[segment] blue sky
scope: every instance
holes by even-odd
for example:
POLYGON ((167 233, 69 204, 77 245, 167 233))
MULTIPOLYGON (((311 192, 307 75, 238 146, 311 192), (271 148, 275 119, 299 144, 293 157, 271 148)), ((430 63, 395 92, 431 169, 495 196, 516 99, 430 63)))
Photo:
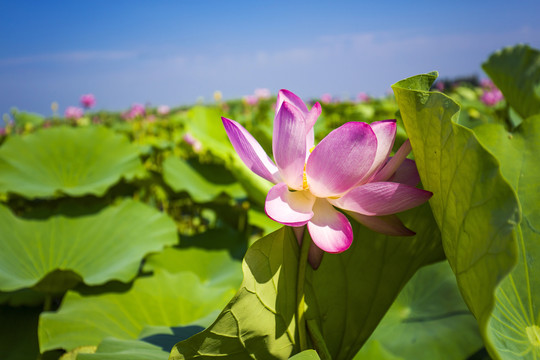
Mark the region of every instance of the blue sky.
POLYGON ((456 1, 450 2, 418 1, 173 1, 33 1, 19 0, 0 2, 0 113, 8 112, 11 107, 51 115, 50 103, 59 102, 61 112, 69 105, 77 105, 80 94, 95 93, 99 109, 122 110, 137 102, 173 106, 193 103, 200 97, 211 102, 214 90, 220 90, 226 99, 241 97, 263 87, 275 92, 284 87, 307 99, 327 92, 337 96, 353 96, 362 91, 378 96, 385 94, 393 83, 409 76, 435 70, 444 78, 482 73, 480 66, 490 53, 502 47, 524 42, 540 49, 540 1, 456 1))

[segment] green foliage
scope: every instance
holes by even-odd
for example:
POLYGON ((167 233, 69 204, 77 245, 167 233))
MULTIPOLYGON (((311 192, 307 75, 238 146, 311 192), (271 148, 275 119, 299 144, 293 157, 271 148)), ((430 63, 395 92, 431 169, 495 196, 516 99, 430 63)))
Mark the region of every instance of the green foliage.
POLYGON ((124 340, 114 339, 110 339, 107 339, 102 342, 95 353, 80 353, 76 356, 76 360, 167 360, 169 353, 158 346, 143 341, 133 340, 124 340))
MULTIPOLYGON (((326 254, 319 269, 315 271, 308 270, 306 289, 307 318, 319 329, 333 359, 351 359, 374 329, 401 288, 420 266, 441 259, 442 253, 438 230, 430 214, 430 208, 426 205, 403 214, 404 222, 420 234, 413 238, 389 237, 374 233, 358 224, 354 226, 355 241, 348 251, 338 255, 326 254), (380 290, 380 284, 385 284, 384 291, 380 290)), ((244 282, 235 297, 223 311, 214 324, 203 332, 175 346, 171 354, 172 359, 210 358, 223 357, 234 359, 250 358, 251 353, 257 358, 286 359, 298 351, 295 316, 296 282, 299 251, 297 242, 291 230, 283 228, 254 243, 246 254, 243 267, 244 273, 244 282)))
POLYGON ((195 202, 208 202, 213 200, 222 193, 226 193, 233 198, 245 198, 246 194, 242 187, 226 169, 220 166, 213 164, 204 165, 199 163, 190 164, 180 158, 170 157, 163 162, 163 177, 165 182, 176 192, 187 191, 195 202))
POLYGON ((408 78, 392 86, 397 97, 326 103, 314 129, 317 141, 347 121, 374 121, 398 117, 395 151, 409 136, 424 188, 435 193, 429 204, 399 215, 406 225, 418 234, 413 237, 386 237, 353 222, 354 240, 352 247, 340 255, 325 254, 319 270, 307 269, 304 289, 309 347, 319 349, 300 352, 296 319, 298 244, 292 231, 270 220, 263 211, 267 192, 272 184, 252 173, 241 161, 228 140, 220 118, 224 116, 241 122, 271 156, 273 99, 261 100, 255 106, 239 101, 173 109, 167 116, 147 108, 147 114, 127 121, 118 114, 101 112, 77 121, 46 119, 36 114, 13 112, 15 123, 8 123, 0 138, 0 299, 0 354, 7 359, 29 358, 56 359, 66 349, 62 359, 167 359, 172 348, 171 358, 282 359, 365 359, 402 360, 482 358, 480 336, 493 359, 540 359, 540 278, 536 275, 540 240, 540 175, 535 162, 540 150, 540 52, 522 45, 496 52, 482 65, 506 99, 495 104, 480 101, 485 89, 467 84, 446 87, 445 94, 429 91, 436 76, 435 72, 408 78), (427 266, 447 257, 451 270, 443 263, 427 266), (187 134, 201 143, 194 146, 187 134))
MULTIPOLYGON (((417 164, 424 186, 435 193, 430 202, 434 215, 441 230, 446 255, 457 278, 460 289, 465 301, 477 319, 486 345, 492 356, 500 356, 488 328, 496 315, 493 311, 496 299, 493 295, 500 287, 500 282, 513 268, 518 260, 515 229, 520 220, 520 207, 512 188, 501 174, 497 160, 477 139, 472 131, 455 124, 459 109, 458 105, 443 94, 427 91, 437 74, 426 74, 403 80, 393 86, 404 123, 411 140, 417 164)), ((507 325, 511 326, 509 319, 499 319, 507 325)))
POLYGON ((9 137, 0 149, 0 192, 16 193, 30 199, 38 197, 50 197, 63 195, 78 196, 89 194, 100 196, 112 185, 118 182, 121 178, 132 179, 143 174, 143 170, 138 153, 126 138, 102 127, 75 128, 60 127, 49 129, 44 129, 30 135, 9 137))
POLYGON ((536 262, 540 257, 540 172, 537 166, 538 156, 540 152, 540 114, 525 120, 512 133, 508 133, 502 125, 487 124, 474 130, 479 139, 495 156, 500 163, 502 173, 517 193, 521 207, 522 219, 516 230, 518 249, 518 264, 501 283, 496 292, 496 303, 488 329, 496 350, 506 359, 535 359, 540 357, 540 348, 538 344, 538 334, 540 334, 540 277, 537 270, 536 262))
POLYGON ((130 281, 137 274, 141 259, 148 253, 161 250, 164 246, 175 244, 177 239, 174 223, 164 215, 145 205, 132 201, 125 201, 118 205, 109 207, 97 214, 72 218, 60 215, 44 220, 26 220, 14 216, 8 208, 0 204, 0 228, 4 229, 0 234, 0 290, 9 291, 31 287, 46 293, 58 293, 73 287, 77 282, 82 281, 90 285, 98 285, 114 279, 126 282, 130 281))
POLYGON ((489 58, 482 66, 484 70, 490 77, 503 94, 514 110, 524 119, 540 113, 540 51, 531 48, 525 45, 517 45, 519 46, 505 48, 492 54, 489 58))
POLYGON ((209 324, 205 317, 223 306, 234 293, 234 289, 226 286, 209 286, 202 284, 197 275, 191 272, 182 272, 171 274, 165 271, 158 271, 154 276, 137 279, 129 290, 125 292, 83 295, 73 291, 67 293, 58 312, 43 312, 40 318, 39 329, 40 351, 62 348, 70 350, 80 346, 97 345, 106 337, 114 337, 118 339, 136 339, 146 325, 159 326, 198 325, 201 330, 209 324))
POLYGON ((482 341, 475 320, 462 299, 453 274, 447 262, 440 262, 420 269, 407 284, 380 323, 366 344, 354 358, 354 360, 390 360, 394 359, 413 360, 424 360, 438 359, 442 360, 465 359, 482 347, 482 341))

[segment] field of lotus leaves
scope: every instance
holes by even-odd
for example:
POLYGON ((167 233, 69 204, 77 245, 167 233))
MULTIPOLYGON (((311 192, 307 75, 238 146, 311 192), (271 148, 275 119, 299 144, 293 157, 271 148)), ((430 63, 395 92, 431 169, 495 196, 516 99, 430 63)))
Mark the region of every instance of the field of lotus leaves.
POLYGON ((46 117, 14 110, 0 137, 0 356, 1 360, 26 359, 130 360, 203 359, 353 359, 357 360, 508 359, 540 359, 540 168, 540 51, 521 45, 495 52, 482 66, 489 79, 480 83, 439 81, 435 72, 414 76, 392 85, 393 94, 383 98, 334 99, 326 95, 307 103, 309 108, 318 100, 323 110, 314 127, 316 143, 343 123, 398 119, 394 152, 409 138, 423 188, 434 193, 428 203, 399 214, 401 220, 416 236, 388 236, 372 231, 350 218, 355 239, 349 249, 339 254, 325 254, 318 270, 298 266, 301 250, 291 228, 275 222, 265 215, 265 199, 272 184, 252 173, 240 159, 228 138, 221 116, 238 121, 256 138, 267 154, 271 154, 276 97, 264 92, 237 101, 222 101, 179 108, 135 106, 123 114, 91 110, 94 99, 87 95, 80 101, 88 110, 71 108, 62 116, 46 117), (297 320, 299 272, 304 276, 305 323, 297 320), (307 347, 300 344, 298 323, 307 327, 307 347))

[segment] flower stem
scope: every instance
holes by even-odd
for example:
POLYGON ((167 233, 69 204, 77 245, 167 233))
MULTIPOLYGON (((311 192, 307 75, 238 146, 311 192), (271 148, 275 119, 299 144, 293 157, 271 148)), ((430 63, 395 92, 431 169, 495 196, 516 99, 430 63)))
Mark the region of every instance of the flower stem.
POLYGON ((312 241, 310 236, 305 236, 302 241, 299 261, 297 279, 297 308, 296 315, 300 346, 300 351, 308 350, 306 331, 306 322, 304 314, 305 309, 304 292, 305 276, 309 251, 312 241))

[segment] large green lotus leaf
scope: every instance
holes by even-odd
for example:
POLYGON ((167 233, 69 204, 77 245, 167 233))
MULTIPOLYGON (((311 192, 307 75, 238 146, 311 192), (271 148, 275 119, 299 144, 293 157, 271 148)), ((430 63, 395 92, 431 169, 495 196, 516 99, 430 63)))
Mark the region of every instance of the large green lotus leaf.
POLYGON ((187 114, 186 126, 189 133, 202 143, 203 147, 211 150, 215 155, 226 154, 234 151, 225 131, 221 118, 224 115, 221 109, 214 107, 202 106, 198 105, 190 109, 187 114))
POLYGON ((476 321, 462 299, 453 273, 447 262, 441 262, 421 268, 407 284, 398 297, 366 344, 354 358, 356 360, 370 360, 387 359, 387 352, 395 357, 410 360, 428 360, 437 359, 444 360, 465 359, 483 347, 482 341, 476 321), (374 356, 372 347, 367 344, 377 341, 386 351, 381 352, 382 356, 374 356))
POLYGON ((514 191, 501 174, 497 160, 481 145, 472 131, 455 123, 459 115, 459 106, 443 93, 427 91, 438 74, 430 73, 403 80, 392 86, 394 91, 407 132, 410 138, 418 169, 424 186, 434 193, 430 203, 441 232, 445 252, 457 280, 462 296, 479 323, 486 347, 493 357, 498 357, 491 337, 487 331, 495 303, 494 293, 500 282, 517 263, 516 239, 514 229, 520 218, 519 205, 514 191))
POLYGON ((118 339, 136 339, 145 326, 173 326, 187 324, 205 327, 210 322, 204 317, 217 310, 221 309, 234 294, 235 290, 228 287, 203 285, 196 274, 189 272, 171 274, 166 271, 157 271, 153 276, 136 279, 131 289, 122 293, 108 293, 97 295, 82 295, 73 291, 68 292, 57 312, 45 312, 41 315, 38 332, 41 351, 59 348, 70 350, 76 347, 86 345, 98 345, 105 337, 114 337, 118 339))
POLYGON ((97 349, 96 353, 89 354, 79 353, 76 358, 78 360, 167 360, 169 353, 158 346, 139 340, 125 340, 110 338, 102 341, 97 349))
POLYGON ((20 112, 18 110, 14 109, 12 113, 14 120, 15 125, 22 127, 29 125, 34 126, 39 126, 43 124, 46 119, 40 114, 29 112, 24 111, 20 112))
POLYGON ((195 164, 195 167, 184 160, 174 157, 168 157, 163 163, 163 173, 164 181, 176 192, 184 191, 188 192, 193 199, 198 202, 210 202, 222 193, 226 193, 233 198, 245 198, 246 194, 242 187, 226 169, 220 166, 216 165, 205 166, 200 164, 195 164))
POLYGON ((0 149, 0 192, 10 192, 19 194, 27 198, 50 197, 65 194, 72 196, 81 196, 87 194, 102 196, 110 186, 118 182, 122 177, 128 179, 141 176, 144 172, 136 146, 130 144, 127 138, 104 127, 92 127, 82 128, 59 127, 41 130, 30 135, 9 137, 0 149))
POLYGON ((193 247, 189 248, 168 248, 161 252, 150 256, 146 260, 144 266, 144 271, 150 271, 158 269, 164 269, 171 273, 176 273, 186 271, 194 272, 204 284, 211 285, 228 286, 234 291, 240 286, 242 279, 241 262, 232 257, 229 251, 225 250, 214 250, 193 247))
POLYGON ((484 70, 490 77, 503 94, 514 110, 524 119, 536 114, 540 114, 540 51, 533 49, 526 45, 517 45, 517 46, 505 48, 492 54, 489 58, 482 66, 484 70))
POLYGON ((0 234, 0 290, 9 291, 36 286, 40 290, 46 292, 59 292, 71 287, 80 280, 89 285, 98 285, 114 279, 125 282, 129 281, 137 274, 141 259, 148 253, 161 250, 165 246, 178 242, 175 224, 169 217, 148 206, 128 199, 116 206, 111 206, 96 214, 73 218, 62 216, 54 216, 46 220, 27 220, 15 217, 7 207, 0 205, 0 226, 3 230, 0 234))
POLYGON ((540 170, 538 166, 538 159, 540 155, 540 114, 523 121, 516 130, 509 134, 501 125, 487 124, 477 128, 475 132, 479 139, 500 161, 502 173, 518 194, 522 212, 522 220, 517 229, 518 248, 519 252, 517 267, 502 281, 496 292, 496 305, 488 329, 495 346, 503 359, 540 359, 540 276, 538 264, 540 257, 540 170))
POLYGON ((36 331, 39 315, 41 308, 28 308, 24 307, 14 308, 5 305, 0 307, 0 350, 1 360, 36 359, 39 353, 38 341, 36 331))
MULTIPOLYGON (((389 237, 374 233, 354 222, 353 229, 355 238, 350 249, 339 255, 326 254, 318 270, 307 269, 306 286, 307 319, 315 322, 333 359, 351 359, 374 329, 403 286, 419 266, 438 260, 443 257, 438 229, 427 204, 402 215, 404 222, 419 234, 414 237, 389 237)), ((211 327, 187 340, 178 343, 171 352, 171 359, 213 358, 217 357, 229 359, 285 359, 298 352, 295 318, 296 284, 299 251, 297 241, 290 228, 284 227, 259 240, 248 249, 243 263, 244 281, 239 291, 211 327)))

